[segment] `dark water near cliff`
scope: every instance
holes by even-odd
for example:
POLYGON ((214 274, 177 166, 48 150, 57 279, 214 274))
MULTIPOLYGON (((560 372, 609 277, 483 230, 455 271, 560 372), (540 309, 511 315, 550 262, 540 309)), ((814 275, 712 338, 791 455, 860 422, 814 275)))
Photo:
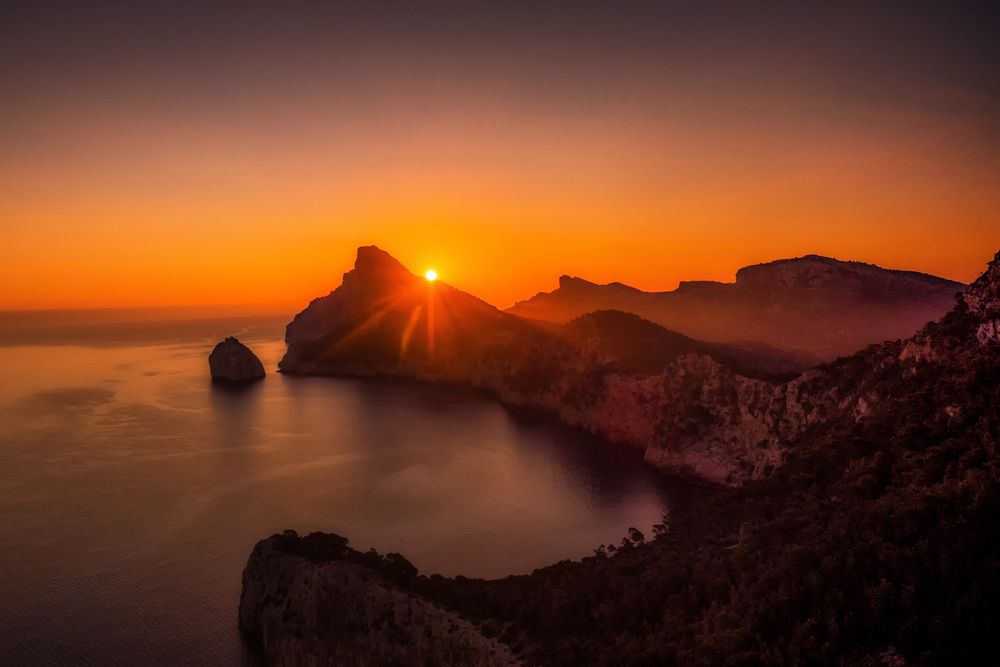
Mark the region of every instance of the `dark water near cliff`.
POLYGON ((179 314, 133 313, 0 315, 0 621, 0 664, 238 664, 247 658, 235 625, 241 572, 255 541, 285 528, 334 531, 348 536, 355 547, 401 552, 423 571, 490 577, 523 572, 565 558, 581 558, 602 542, 618 541, 631 524, 648 533, 668 500, 664 481, 642 466, 636 453, 613 448, 545 419, 513 414, 488 399, 441 387, 343 379, 285 377, 275 374, 245 391, 222 391, 208 383, 206 355, 221 336, 234 333, 253 346, 270 370, 283 352, 280 336, 285 318, 241 316, 164 321, 179 314))

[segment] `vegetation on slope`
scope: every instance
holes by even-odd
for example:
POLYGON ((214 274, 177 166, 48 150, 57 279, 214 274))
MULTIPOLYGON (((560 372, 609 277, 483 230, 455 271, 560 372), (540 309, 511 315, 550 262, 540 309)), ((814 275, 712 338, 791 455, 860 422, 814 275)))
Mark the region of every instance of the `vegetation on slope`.
POLYGON ((834 665, 841 664, 998 664, 1000 651, 992 632, 1000 623, 1000 436, 1000 361, 996 352, 968 346, 974 323, 959 309, 931 332, 948 363, 890 363, 903 349, 896 342, 841 361, 827 369, 847 384, 863 376, 886 396, 865 420, 845 420, 797 444, 785 465, 770 476, 735 490, 716 490, 672 515, 664 531, 648 544, 625 539, 621 548, 576 563, 564 562, 526 576, 490 581, 434 577, 415 579, 414 589, 488 626, 538 664, 834 665))
MULTIPOLYGON (((954 665, 1000 665, 1000 647, 992 633, 1000 620, 1000 253, 987 273, 975 283, 947 316, 910 339, 882 344, 822 366, 797 388, 800 402, 835 403, 826 416, 788 441, 782 466, 736 489, 709 488, 665 519, 650 542, 633 529, 619 547, 602 547, 584 561, 559 563, 528 574, 492 581, 417 575, 398 557, 365 556, 379 568, 390 567, 397 584, 453 610, 513 647, 528 663, 551 665, 954 665)), ((638 350, 621 349, 621 363, 641 368, 664 360, 645 355, 643 341, 662 335, 642 321, 602 314, 616 326, 645 328, 631 333, 638 350)), ((680 338, 669 341, 680 352, 688 343, 680 338)))

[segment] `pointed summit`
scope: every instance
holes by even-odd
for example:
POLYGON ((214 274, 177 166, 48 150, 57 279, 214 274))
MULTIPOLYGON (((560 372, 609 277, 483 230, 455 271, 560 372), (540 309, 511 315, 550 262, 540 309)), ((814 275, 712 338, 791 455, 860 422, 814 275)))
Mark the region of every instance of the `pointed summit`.
POLYGON ((278 366, 284 372, 359 372, 363 369, 373 373, 413 375, 453 373, 471 362, 471 350, 498 334, 505 326, 522 326, 517 318, 505 315, 488 304, 441 281, 431 282, 413 273, 388 253, 375 246, 358 247, 354 269, 345 273, 341 285, 328 295, 314 300, 286 328, 287 353, 278 366))
POLYGON ((406 267, 387 252, 374 245, 358 247, 354 267, 355 271, 366 273, 380 273, 413 275, 406 267))

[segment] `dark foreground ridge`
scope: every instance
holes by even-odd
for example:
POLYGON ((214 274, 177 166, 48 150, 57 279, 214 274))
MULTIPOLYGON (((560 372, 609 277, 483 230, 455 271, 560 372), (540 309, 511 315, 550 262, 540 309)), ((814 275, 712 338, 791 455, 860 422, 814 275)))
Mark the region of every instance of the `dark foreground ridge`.
MULTIPOLYGON (((781 463, 736 488, 717 488, 666 518, 651 541, 634 532, 617 547, 605 547, 580 562, 563 562, 525 575, 490 581, 461 578, 406 576, 391 584, 400 595, 445 609, 472 623, 482 637, 497 637, 527 665, 907 665, 1000 664, 1000 646, 993 635, 1000 622, 1000 355, 1000 253, 946 316, 909 339, 880 344, 807 373, 781 395, 812 415, 810 425, 785 447, 781 463)), ((265 623, 253 614, 240 616, 244 631, 266 636, 265 647, 287 645, 304 626, 311 632, 309 654, 322 664, 341 642, 340 619, 319 612, 319 599, 348 608, 366 605, 367 588, 337 583, 343 580, 319 560, 293 552, 281 567, 265 566, 274 548, 272 537, 257 546, 248 564, 243 603, 258 590, 283 590, 281 619, 265 623), (292 585, 311 580, 307 594, 292 585)), ((377 574, 379 588, 393 579, 381 563, 355 565, 377 574)), ((383 636, 377 622, 370 627, 380 641, 393 642, 395 629, 383 636)), ((266 649, 273 662, 283 656, 266 649)))

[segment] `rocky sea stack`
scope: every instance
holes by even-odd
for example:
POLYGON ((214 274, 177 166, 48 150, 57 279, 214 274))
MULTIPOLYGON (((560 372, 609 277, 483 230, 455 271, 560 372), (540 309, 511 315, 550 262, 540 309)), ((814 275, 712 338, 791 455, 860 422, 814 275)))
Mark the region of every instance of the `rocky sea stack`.
POLYGON ((234 337, 228 337, 216 345, 209 357, 209 363, 212 380, 217 382, 236 383, 241 383, 259 380, 265 378, 265 370, 261 361, 249 348, 234 337))

